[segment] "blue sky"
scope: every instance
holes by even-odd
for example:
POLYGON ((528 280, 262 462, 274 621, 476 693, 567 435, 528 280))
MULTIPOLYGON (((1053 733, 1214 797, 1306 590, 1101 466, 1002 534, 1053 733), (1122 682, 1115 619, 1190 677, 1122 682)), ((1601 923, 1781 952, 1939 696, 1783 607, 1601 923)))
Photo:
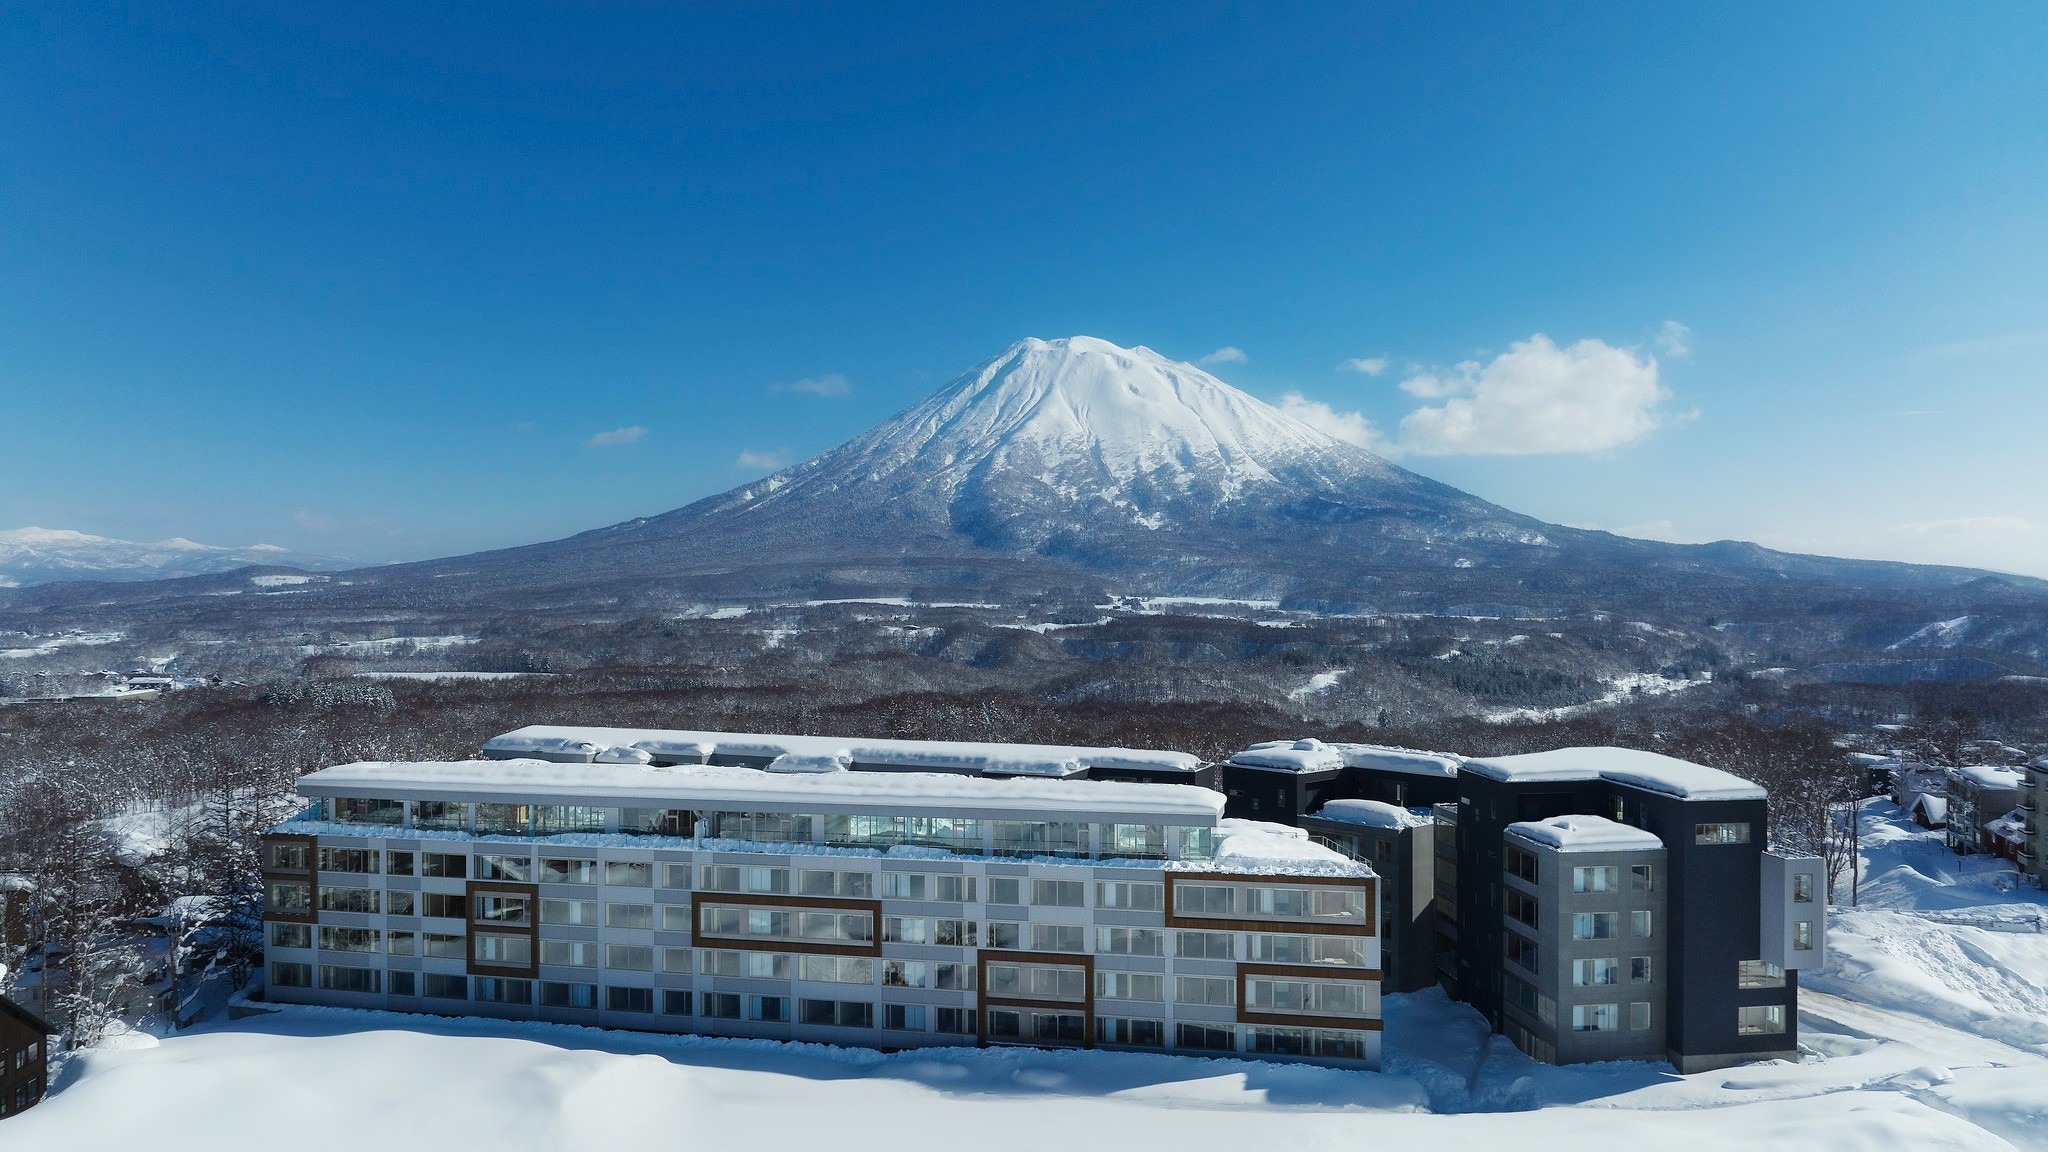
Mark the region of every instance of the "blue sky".
POLYGON ((1231 7, 1154 6, 224 6, 15 5, 0 15, 0 525, 285 546, 383 562, 542 539, 678 506, 849 438, 1019 337, 1086 333, 1198 360, 1235 385, 1399 454, 1402 464, 1542 518, 1682 539, 1747 538, 1782 547, 2048 572, 2048 69, 2048 20, 2032 5, 1288 5, 1231 7))

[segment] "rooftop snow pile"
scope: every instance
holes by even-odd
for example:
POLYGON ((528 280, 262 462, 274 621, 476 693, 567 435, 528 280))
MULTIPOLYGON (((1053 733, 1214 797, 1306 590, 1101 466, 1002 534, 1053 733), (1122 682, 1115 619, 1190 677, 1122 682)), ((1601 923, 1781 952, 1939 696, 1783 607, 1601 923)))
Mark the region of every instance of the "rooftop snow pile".
POLYGON ((1767 797, 1762 787, 1724 771, 1651 752, 1616 747, 1584 747, 1466 761, 1462 770, 1481 778, 1516 783, 1604 780, 1689 800, 1761 800, 1767 797))
POLYGON ((1319 818, 1370 827, 1397 830, 1433 824, 1432 818, 1414 813, 1402 807, 1379 801, 1360 799, 1339 799, 1328 802, 1311 815, 1319 818))
POLYGON ((1462 758, 1448 754, 1361 743, 1328 743, 1312 739, 1266 742, 1254 745, 1232 756, 1229 763, 1240 766, 1298 772, 1330 771, 1350 767, 1442 778, 1455 777, 1462 758))
POLYGON ((1565 815, 1537 821, 1521 822, 1508 825, 1506 832, 1523 840, 1562 852, 1606 852, 1662 849, 1663 844, 1657 837, 1647 831, 1597 816, 1585 815, 1565 815))
POLYGON ((299 779, 299 792, 310 797, 343 796, 512 803, 617 804, 621 806, 788 812, 830 811, 869 814, 933 811, 971 818, 1032 819, 1035 812, 1084 819, 1211 826, 1221 815, 1225 797, 1212 790, 1188 785, 979 777, 940 773, 871 773, 828 771, 764 772, 747 768, 699 765, 573 764, 518 759, 411 763, 362 762, 322 769, 299 779))
POLYGON ((1952 774, 1957 779, 1971 783, 1983 789, 2000 790, 2014 790, 2020 787, 2022 770, 2017 768, 1986 765, 1971 765, 1950 770, 1952 774))
POLYGON ((1123 748, 977 742, 899 740, 719 732, 534 725, 493 737, 482 746, 486 756, 604 762, 619 749, 639 750, 658 762, 700 762, 717 755, 772 761, 787 755, 815 761, 838 760, 846 764, 915 770, 973 772, 989 775, 1063 776, 1094 768, 1146 771, 1170 775, 1191 775, 1203 769, 1201 759, 1187 753, 1123 748))
MULTIPOLYGON (((1312 841, 1305 830, 1285 825, 1238 819, 1221 820, 1218 843, 1211 869, 1221 872, 1308 874, 1340 876, 1369 876, 1374 874, 1369 866, 1312 841)), ((1202 869, 1177 860, 1169 866, 1178 871, 1202 869)))

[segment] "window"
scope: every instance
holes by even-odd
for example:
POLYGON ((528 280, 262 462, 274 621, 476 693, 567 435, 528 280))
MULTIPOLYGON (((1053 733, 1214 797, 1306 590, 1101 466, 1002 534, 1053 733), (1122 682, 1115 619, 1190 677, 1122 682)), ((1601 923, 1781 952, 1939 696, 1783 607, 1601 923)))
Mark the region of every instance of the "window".
POLYGON ((1632 890, 1643 891, 1654 891, 1656 886, 1654 866, 1648 864, 1630 865, 1630 886, 1632 890))
POLYGON ((339 797, 334 800, 334 819, 339 822, 402 826, 405 821, 405 803, 398 800, 371 798, 339 797))
POLYGON ((310 924, 272 923, 269 926, 269 944, 275 948, 312 948, 312 930, 310 924))
POLYGON ((1163 1047, 1165 1043, 1165 1024, 1161 1020, 1108 1017, 1096 1017, 1096 1039, 1099 1044, 1118 1045, 1137 1047, 1163 1047))
POLYGON ((311 885, 305 881, 289 881, 271 880, 266 883, 266 909, 272 913, 292 915, 311 913, 311 885))
POLYGON ((922 900, 926 898, 927 878, 924 873, 893 871, 882 873, 882 894, 883 898, 922 900))
POLYGON ((1793 946, 1795 950, 1811 950, 1814 946, 1814 921, 1798 921, 1794 923, 1793 946))
POLYGON ((1572 1008, 1572 1027, 1574 1032, 1592 1032, 1615 1031, 1619 1029, 1619 1012, 1617 1004, 1596 1004, 1592 1005, 1577 1005, 1572 1008))
POLYGON ((606 927, 614 929, 641 930, 651 930, 653 926, 653 907, 647 904, 607 903, 606 908, 606 927))
POLYGON ((474 999, 480 1002, 512 1004, 530 1004, 532 997, 532 981, 523 979, 513 979, 490 977, 475 977, 472 982, 474 999))
POLYGON ((991 904, 1008 905, 1020 905, 1024 902, 1021 890, 1022 880, 1015 877, 989 877, 987 884, 988 893, 987 902, 991 904))
POLYGON ((334 848, 321 847, 318 854, 320 872, 328 873, 343 873, 374 874, 379 871, 380 853, 366 849, 334 848))
POLYGON ((688 890, 691 886, 691 866, 687 864, 670 863, 663 865, 663 874, 662 887, 677 890, 688 890))
POLYGON ((813 843, 813 818, 807 814, 712 812, 708 817, 710 838, 777 843, 813 843))
POLYGON ((1532 928, 1538 927, 1538 902, 1535 897, 1509 888, 1505 893, 1504 910, 1507 916, 1532 928))
POLYGON ((467 939, 464 935, 432 933, 424 933, 422 939, 422 954, 428 958, 463 959, 467 953, 467 939))
POLYGON ((688 975, 692 970, 692 949, 687 947, 665 947, 661 949, 661 970, 665 972, 688 975))
POLYGON ((1578 893, 1605 892, 1617 890, 1619 881, 1619 868, 1615 866, 1581 866, 1573 868, 1573 892, 1578 893))
POLYGON ((619 810, 618 830, 621 834, 666 836, 681 838, 691 836, 693 829, 693 818, 690 810, 672 809, 624 808, 619 810))
POLYGON ((740 994, 732 993, 706 992, 701 996, 702 1008, 701 1015, 708 1018, 721 1019, 740 1019, 742 1014, 742 1000, 740 994))
POLYGON ((416 900, 414 892, 406 891, 392 890, 386 892, 386 914, 394 916, 410 916, 414 914, 416 900))
POLYGON ((322 926, 319 930, 319 946, 322 950, 363 953, 375 953, 381 950, 380 930, 322 926))
POLYGON ((1081 881, 1032 880, 1031 903, 1038 906, 1085 907, 1085 886, 1081 881))
POLYGON ((653 1012, 653 990, 649 988, 612 986, 606 988, 606 1010, 617 1012, 648 1013, 653 1012))
POLYGON ((1022 937, 1023 925, 1014 922, 990 921, 987 925, 987 939, 988 947, 1000 950, 1016 950, 1022 948, 1022 937))
POLYGON ((416 854, 409 851, 393 851, 386 852, 386 874, 394 876, 414 876, 416 868, 416 854))
POLYGON ((934 1012, 935 1031, 946 1034, 961 1035, 973 1033, 975 1026, 975 1010, 970 1008, 940 1007, 934 1012))
POLYGON ((1041 952, 1067 952, 1078 953, 1086 951, 1085 927, 1079 925, 1031 924, 1032 949, 1041 952))
POLYGON ((1010 1008, 989 1008, 987 1012, 986 1039, 998 1042, 1049 1043, 1056 1044, 1079 1044, 1085 1040, 1085 1017, 1073 1013, 1010 1008))
POLYGON ((883 963, 882 972, 882 982, 884 986, 895 987, 913 987, 920 988, 928 986, 929 973, 928 964, 920 961, 888 960, 883 963))
POLYGON ((513 882, 530 882, 533 878, 532 860, 524 856, 490 855, 477 855, 476 860, 476 878, 480 880, 495 880, 513 882))
POLYGON ((841 957, 825 955, 806 955, 798 958, 798 980, 851 984, 874 984, 876 979, 876 965, 873 959, 861 957, 841 957))
POLYGON ((1164 1000, 1164 976, 1154 974, 1116 972, 1097 972, 1096 979, 1098 998, 1119 1000, 1160 1001, 1164 1000))
POLYGON ((595 1009, 597 1001, 597 989, 595 985, 589 984, 542 981, 537 986, 538 1002, 541 1007, 590 1010, 595 1009))
POLYGON ((1629 1021, 1628 1026, 1631 1031, 1642 1031, 1651 1028, 1651 1004, 1647 1002, 1630 1002, 1629 1007, 1629 1021))
POLYGON ((1145 824, 1110 824, 1101 826, 1101 837, 1098 847, 1098 855, 1125 858, 1160 859, 1166 857, 1166 836, 1164 826, 1145 824))
POLYGON ((468 831, 470 826, 470 805, 463 803, 420 801, 415 804, 413 825, 417 828, 447 831, 468 831))
POLYGON ((1366 984, 1355 982, 1337 982, 1260 977, 1252 977, 1245 981, 1246 1008, 1267 1012, 1300 1013, 1325 1016, 1364 1017, 1377 1002, 1366 984))
POLYGON ((954 875, 936 875, 931 877, 932 887, 931 899, 938 901, 959 903, 974 902, 977 898, 977 889, 976 878, 970 876, 954 875))
POLYGON ((1229 933, 1193 931, 1182 930, 1175 933, 1176 957, 1187 959, 1231 960, 1235 958, 1234 936, 1229 933))
POLYGON ((1081 842, 1082 825, 1070 822, 993 821, 993 854, 1000 856, 1085 856, 1081 842))
POLYGON ((1174 998, 1177 1002, 1190 1004, 1226 1006, 1235 1004, 1235 984, 1232 979, 1188 976, 1176 976, 1174 987, 1174 998))
POLYGON ((525 967, 531 964, 533 959, 532 940, 529 936, 488 933, 479 933, 472 938, 472 957, 477 963, 508 967, 525 967))
POLYGON ((799 1022, 806 1025, 857 1028, 872 1028, 874 1024, 873 1004, 861 1002, 804 999, 799 1001, 799 1022))
POLYGON ((690 1015, 692 1011, 691 1003, 692 993, 686 990, 663 990, 662 1013, 669 1015, 690 1015))
POLYGON ((1554 1025, 1556 1018, 1556 1005, 1554 999, 1539 992, 1535 987, 1520 979, 1510 976, 1504 981, 1505 1003, 1534 1015, 1546 1025, 1554 1025))
POLYGON ((1163 910, 1163 884, 1134 882, 1097 882, 1097 906, 1103 908, 1155 911, 1163 910))
POLYGON ((1651 910, 1634 910, 1630 912, 1631 936, 1638 938, 1649 938, 1653 933, 1653 914, 1651 910))
POLYGON ((1363 939, 1355 937, 1330 937, 1301 935, 1251 934, 1248 938, 1248 951, 1252 960, 1272 963, 1365 966, 1365 951, 1363 939))
POLYGON ((707 865, 700 869, 699 888, 704 891, 721 892, 741 892, 741 869, 736 866, 725 865, 713 866, 707 865))
POLYGON ((346 888, 322 886, 320 890, 319 905, 322 910, 330 911, 375 914, 379 912, 381 891, 377 889, 361 888, 346 888))
POLYGON ((466 914, 465 897, 458 893, 438 893, 429 892, 421 894, 422 915, 447 919, 464 919, 466 914))
POLYGON ((269 967, 269 983, 276 987, 310 987, 312 982, 312 966, 306 963, 288 962, 272 962, 269 967))
POLYGON ((1782 1005, 1739 1006, 1738 1011, 1737 1031, 1739 1035, 1779 1034, 1785 1032, 1785 1011, 1782 1005))
POLYGON ((1097 927, 1096 932, 1096 952, 1105 954, 1124 955, 1161 956, 1163 951, 1164 932, 1158 929, 1107 927, 1097 927))
POLYGON ((533 824, 534 834, 543 836, 576 833, 601 833, 605 831, 605 809, 597 807, 544 805, 534 809, 533 824))
POLYGON ((1784 986, 1784 970, 1777 965, 1763 960, 1747 960, 1738 962, 1738 988, 1748 989, 1765 988, 1778 988, 1784 986))
POLYGON ((1539 867, 1537 857, 1532 853, 1513 844, 1505 846, 1504 865, 1507 874, 1516 877, 1532 884, 1539 883, 1539 867))
POLYGON ((871 898, 873 894, 873 873, 856 871, 804 870, 799 873, 798 882, 800 892, 804 895, 843 898, 871 898))
POLYGON ((544 939, 540 941, 540 963, 544 965, 582 967, 595 967, 597 959, 597 945, 591 942, 544 939))
POLYGON ((597 884, 597 860, 587 859, 543 858, 540 863, 539 879, 541 883, 592 885, 597 884))
POLYGON ((652 887, 652 864, 644 861, 607 861, 604 866, 604 883, 609 886, 644 887, 652 887))
POLYGON ((1652 981, 1653 977, 1652 957, 1630 957, 1629 977, 1630 983, 1647 983, 1652 981))
POLYGON ((919 1005, 884 1004, 883 1027, 887 1029, 909 1031, 927 1031, 928 1009, 919 1005))
POLYGON ((423 987, 424 995, 430 998, 460 1000, 468 1000, 468 981, 464 976, 429 972, 423 974, 423 987))
POLYGON ((605 967, 609 969, 632 971, 651 971, 653 967, 653 947, 644 945, 608 944, 605 949, 605 967))
POLYGON ((441 878, 464 879, 467 875, 467 856, 456 854, 427 852, 423 856, 422 875, 431 878, 441 878))
POLYGON ((991 962, 986 965, 986 994, 991 997, 1017 997, 1077 1001, 1086 999, 1085 972, 1081 968, 991 962))
POLYGON ((890 916, 883 919, 883 941, 890 943, 921 944, 930 943, 930 921, 924 918, 890 916))
POLYGON ((977 921, 942 918, 933 921, 933 938, 932 943, 943 946, 962 947, 975 947, 978 943, 978 926, 977 921))
POLYGON ((932 987, 943 990, 975 991, 977 985, 977 969, 975 965, 962 963, 936 963, 932 969, 932 987))
POLYGON ((322 965, 319 969, 319 987, 324 990, 354 993, 377 993, 381 991, 381 971, 377 969, 347 966, 322 965))
POLYGON ((1234 1051, 1236 1046, 1235 1027, 1228 1025, 1204 1024, 1181 1022, 1176 1025, 1176 1048, 1206 1051, 1234 1051))
POLYGON ((686 904, 661 904, 661 930, 680 933, 690 931, 691 923, 691 906, 686 904))
POLYGON ((266 840, 263 844, 262 866, 266 868, 295 871, 307 871, 310 849, 303 843, 266 840))
POLYGON ((531 923, 530 899, 523 895, 499 894, 476 894, 473 899, 473 919, 480 922, 508 925, 525 925, 531 923))
POLYGON ((572 900, 544 898, 539 901, 539 915, 541 924, 562 925, 595 926, 597 919, 597 902, 592 900, 572 900))
POLYGON ((1793 874, 1793 898, 1796 903, 1809 903, 1813 901, 1815 888, 1813 874, 1801 872, 1793 874))
POLYGON ((1175 885, 1175 912, 1184 915, 1230 915, 1235 911, 1236 890, 1227 886, 1183 883, 1175 885))
POLYGON ((789 1002, 788 997, 756 994, 745 996, 746 1015, 748 1019, 762 1022, 785 1023, 789 1020, 789 1002))
POLYGON ((1538 946, 1536 942, 1513 932, 1506 932, 1504 936, 1504 953, 1506 960, 1519 966, 1532 973, 1538 972, 1538 946))
POLYGON ((412 997, 417 995, 416 985, 417 977, 413 971, 392 971, 387 974, 389 994, 396 996, 412 997))
POLYGON ((1750 825, 1744 821, 1733 823, 1703 823, 1695 825, 1695 844, 1700 845, 1714 845, 1747 844, 1750 839, 1750 825))
POLYGON ((1573 961, 1572 982, 1574 986, 1612 985, 1619 982, 1620 965, 1616 958, 1582 959, 1573 961))
POLYGON ((520 836, 531 835, 532 806, 523 804, 478 803, 475 807, 475 832, 480 835, 499 835, 520 836))
POLYGON ((1610 939, 1616 937, 1617 913, 1574 913, 1573 918, 1573 938, 1582 940, 1595 939, 1610 939))

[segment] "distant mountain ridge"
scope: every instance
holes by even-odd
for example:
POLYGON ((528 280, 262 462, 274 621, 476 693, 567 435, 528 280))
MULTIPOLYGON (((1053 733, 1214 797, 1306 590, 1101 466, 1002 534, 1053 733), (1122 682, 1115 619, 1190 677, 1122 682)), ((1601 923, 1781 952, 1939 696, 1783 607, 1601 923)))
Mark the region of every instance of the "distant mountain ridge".
POLYGON ((151 580, 217 573, 254 565, 326 570, 350 567, 350 560, 299 553, 271 544, 230 547, 208 545, 181 538, 148 543, 127 541, 68 530, 30 527, 0 531, 0 586, 16 586, 68 580, 151 580))

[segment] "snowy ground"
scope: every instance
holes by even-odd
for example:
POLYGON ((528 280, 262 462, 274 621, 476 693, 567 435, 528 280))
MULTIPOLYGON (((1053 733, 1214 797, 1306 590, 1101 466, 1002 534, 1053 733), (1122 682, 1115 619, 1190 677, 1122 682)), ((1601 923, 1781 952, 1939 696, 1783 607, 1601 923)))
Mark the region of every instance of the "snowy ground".
POLYGON ((1873 811, 1863 909, 1838 914, 1830 964, 1802 997, 1803 1059, 1680 1077, 1666 1066, 1624 1063, 1556 1068, 1535 1064, 1484 1031, 1476 1016, 1434 992, 1388 998, 1385 1071, 1377 1073, 1134 1054, 973 1049, 894 1053, 312 1009, 207 1026, 162 1042, 146 1037, 72 1061, 51 1100, 0 1128, 5 1146, 185 1149, 274 1146, 352 1150, 400 1136, 407 1146, 579 1149, 671 1147, 904 1149, 964 1140, 979 1148, 1350 1148, 1416 1145, 1641 1149, 1677 1139, 1687 1149, 2048 1149, 2048 935, 2037 930, 2044 894, 2003 884, 2011 869, 1929 855, 1930 835, 1873 811))

